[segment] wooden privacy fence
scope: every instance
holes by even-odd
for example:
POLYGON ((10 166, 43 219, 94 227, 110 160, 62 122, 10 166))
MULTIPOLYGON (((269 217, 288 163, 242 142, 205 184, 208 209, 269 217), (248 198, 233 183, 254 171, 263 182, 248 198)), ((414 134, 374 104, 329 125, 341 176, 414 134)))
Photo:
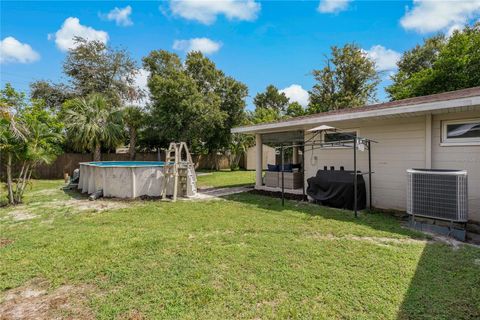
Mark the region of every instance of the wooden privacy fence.
MULTIPOLYGON (((65 153, 57 157, 57 158, 52 164, 46 165, 41 165, 36 168, 32 174, 33 178, 40 179, 59 179, 63 178, 65 173, 72 174, 74 169, 79 168, 79 163, 92 161, 92 154, 70 153, 65 153)), ((221 155, 193 155, 193 159, 196 164, 196 169, 215 169, 217 161, 220 169, 226 169, 230 168, 229 160, 227 156, 221 155)), ((136 161, 163 161, 165 158, 165 153, 162 151, 160 155, 156 152, 146 153, 136 153, 136 161)), ((129 154, 102 153, 101 157, 102 161, 129 161, 129 154)), ((5 174, 4 158, 2 158, 0 177, 4 180, 5 174)), ((14 172, 19 169, 14 166, 14 172)))
MULTIPOLYGON (((54 179, 63 178, 65 173, 72 174, 74 169, 79 168, 79 163, 92 161, 92 154, 66 153, 57 157, 57 158, 52 164, 46 165, 41 165, 36 168, 33 174, 34 177, 38 179, 54 179)), ((101 157, 102 161, 129 161, 129 154, 102 153, 101 157)), ((139 153, 135 156, 137 161, 157 161, 158 157, 157 153, 139 153)))

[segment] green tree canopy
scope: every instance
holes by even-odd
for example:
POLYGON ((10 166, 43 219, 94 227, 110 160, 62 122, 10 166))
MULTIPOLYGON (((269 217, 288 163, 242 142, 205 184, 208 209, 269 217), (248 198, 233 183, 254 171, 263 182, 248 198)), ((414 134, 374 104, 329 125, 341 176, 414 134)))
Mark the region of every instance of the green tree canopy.
POLYGON ((316 83, 310 92, 310 102, 308 110, 309 113, 321 112, 346 108, 362 107, 369 102, 375 101, 376 89, 379 82, 379 77, 376 71, 374 62, 370 60, 358 46, 354 44, 347 44, 342 47, 333 46, 331 49, 331 57, 327 57, 324 68, 312 71, 316 83))
POLYGON ((255 109, 250 115, 251 122, 255 123, 259 123, 270 122, 279 120, 284 117, 289 103, 289 100, 284 93, 279 91, 278 88, 273 85, 268 85, 264 92, 257 93, 253 100, 254 106, 255 104, 255 109))
POLYGON ((39 100, 43 100, 46 106, 52 111, 58 111, 61 107, 64 102, 70 99, 73 99, 76 95, 73 89, 65 84, 57 83, 53 83, 49 81, 40 80, 34 82, 30 84, 30 95, 32 99, 39 100))
POLYGON ((257 110, 258 109, 268 109, 273 110, 281 117, 285 112, 289 102, 289 100, 284 93, 279 91, 278 88, 273 85, 268 85, 264 92, 257 93, 257 94, 254 98, 253 102, 257 110))
POLYGON ((63 64, 63 72, 68 78, 68 84, 56 84, 45 81, 38 81, 31 84, 31 94, 32 98, 43 99, 48 106, 53 109, 58 109, 63 102, 74 97, 85 97, 90 94, 97 93, 101 93, 110 100, 115 105, 119 106, 126 101, 139 101, 145 94, 142 90, 135 85, 135 78, 139 71, 135 62, 124 49, 115 49, 107 45, 100 41, 89 41, 80 37, 75 37, 75 41, 76 45, 68 52, 63 64))
POLYGON ((306 111, 301 104, 295 101, 293 102, 291 102, 288 106, 285 115, 285 117, 296 117, 300 116, 305 115, 306 111))
POLYGON ((398 64, 399 70, 392 78, 393 84, 385 89, 391 98, 395 100, 455 90, 477 86, 480 86, 480 22, 472 27, 467 26, 462 30, 456 31, 448 38, 443 35, 438 35, 424 40, 423 44, 417 46, 411 50, 404 53, 398 64))
POLYGON ((178 55, 162 50, 153 51, 143 59, 144 66, 150 73, 148 84, 151 94, 151 102, 148 108, 149 113, 145 139, 159 147, 164 145, 169 141, 187 141, 195 150, 203 149, 211 151, 217 151, 228 147, 231 140, 230 129, 240 123, 244 115, 245 99, 248 93, 247 87, 243 84, 230 77, 225 76, 223 72, 217 69, 214 63, 199 52, 190 52, 187 56, 183 65, 178 55), (156 132, 153 138, 151 132, 156 132))

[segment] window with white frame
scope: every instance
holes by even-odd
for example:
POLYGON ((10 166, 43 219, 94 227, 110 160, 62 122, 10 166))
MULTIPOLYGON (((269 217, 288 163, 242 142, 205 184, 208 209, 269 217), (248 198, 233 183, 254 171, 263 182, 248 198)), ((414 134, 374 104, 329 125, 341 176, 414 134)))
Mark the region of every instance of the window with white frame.
POLYGON ((458 120, 444 121, 442 123, 442 143, 454 145, 454 144, 461 145, 480 145, 480 117, 475 119, 458 120))

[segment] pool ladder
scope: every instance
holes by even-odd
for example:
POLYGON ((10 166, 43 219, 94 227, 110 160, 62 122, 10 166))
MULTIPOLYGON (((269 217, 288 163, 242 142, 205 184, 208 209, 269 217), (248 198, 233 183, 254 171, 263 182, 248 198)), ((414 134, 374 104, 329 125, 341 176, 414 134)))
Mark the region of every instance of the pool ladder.
POLYGON ((196 176, 193 162, 185 142, 175 143, 177 142, 171 142, 166 153, 165 168, 164 166, 165 181, 162 192, 162 198, 166 197, 169 187, 173 180, 173 188, 172 201, 176 201, 179 189, 180 189, 182 196, 193 196, 197 194, 196 183, 196 176), (181 157, 185 154, 185 158, 181 157))

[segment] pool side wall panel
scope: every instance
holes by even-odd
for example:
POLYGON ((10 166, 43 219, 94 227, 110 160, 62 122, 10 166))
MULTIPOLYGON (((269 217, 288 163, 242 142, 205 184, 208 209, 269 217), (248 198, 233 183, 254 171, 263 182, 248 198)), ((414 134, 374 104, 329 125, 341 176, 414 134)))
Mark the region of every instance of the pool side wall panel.
POLYGON ((90 194, 103 189, 103 197, 134 198, 142 196, 146 196, 157 197, 161 195, 161 191, 164 183, 164 171, 163 167, 155 166, 148 167, 108 166, 103 167, 85 164, 80 164, 80 179, 78 187, 83 192, 90 194))
POLYGON ((135 186, 135 193, 137 196, 144 195, 153 197, 157 197, 161 195, 161 190, 164 183, 164 174, 163 167, 133 167, 135 186))

